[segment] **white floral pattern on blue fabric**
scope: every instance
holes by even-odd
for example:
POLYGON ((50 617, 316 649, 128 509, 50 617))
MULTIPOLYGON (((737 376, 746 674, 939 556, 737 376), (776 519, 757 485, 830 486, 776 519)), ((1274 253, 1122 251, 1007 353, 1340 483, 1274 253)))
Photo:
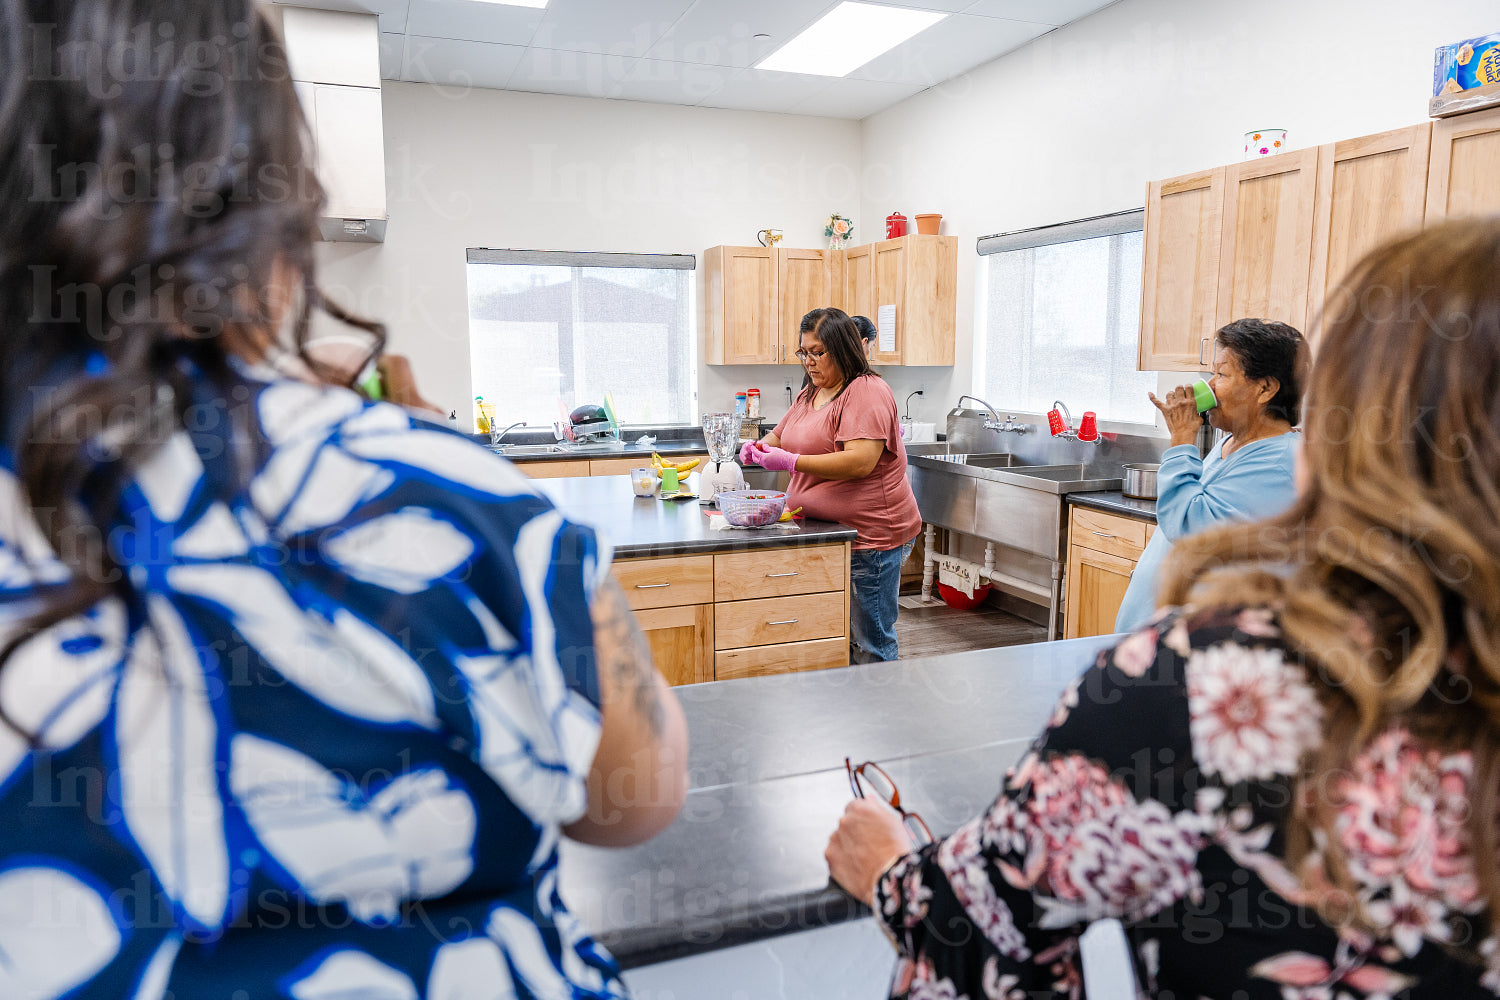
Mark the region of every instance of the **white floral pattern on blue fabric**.
MULTIPOLYGON (((402 410, 331 388, 280 382, 251 388, 264 446, 242 490, 231 426, 175 436, 143 464, 121 497, 119 562, 132 587, 24 642, 0 672, 0 696, 10 717, 35 740, 0 724, 0 797, 9 809, 49 809, 0 828, 0 998, 53 999, 71 991, 148 1000, 188 995, 205 966, 254 1000, 424 1000, 411 970, 430 969, 427 998, 490 1000, 519 994, 558 1000, 622 995, 612 961, 558 903, 555 888, 559 825, 581 815, 600 726, 591 661, 559 663, 592 640, 587 615, 551 618, 551 607, 583 608, 607 573, 608 548, 557 515, 512 465, 445 429, 415 424, 402 410), (285 964, 232 947, 268 885, 318 916, 291 936, 285 964), (460 943, 439 938, 432 922, 400 920, 418 900, 487 931, 460 943), (516 578, 467 580, 481 553, 507 550, 516 578), (56 827, 59 867, 34 866, 25 836, 56 827), (78 916, 62 935, 37 917, 41 898, 78 916), (103 800, 78 795, 71 775, 104 777, 103 800), (554 553, 583 561, 554 574, 554 553), (542 936, 532 916, 547 918, 559 937, 542 936), (109 908, 115 897, 132 907, 123 917, 109 908), (24 867, 34 888, 13 890, 24 867)), ((0 644, 9 640, 34 607, 35 588, 70 577, 28 514, 11 469, 0 467, 0 644)))
POLYGON ((431 768, 397 776, 367 800, 347 781, 291 748, 241 733, 232 742, 230 786, 261 843, 298 882, 298 888, 315 902, 344 902, 356 918, 367 923, 393 920, 402 900, 437 897, 453 890, 472 873, 476 814, 468 794, 441 771, 431 768))
POLYGON ((350 948, 339 948, 317 959, 313 968, 287 984, 285 993, 295 1000, 419 1000, 417 989, 409 976, 381 962, 369 954, 350 948))
POLYGON ((0 871, 0 995, 9 1000, 54 1000, 86 982, 118 954, 124 935, 103 893, 68 871, 46 865, 36 864, 0 871))

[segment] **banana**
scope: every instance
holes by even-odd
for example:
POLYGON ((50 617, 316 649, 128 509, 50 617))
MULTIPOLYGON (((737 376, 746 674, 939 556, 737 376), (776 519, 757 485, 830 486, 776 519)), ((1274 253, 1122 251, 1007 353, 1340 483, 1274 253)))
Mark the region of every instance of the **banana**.
POLYGON ((695 458, 689 461, 681 463, 675 463, 675 466, 680 474, 685 473, 696 467, 700 460, 695 458))
POLYGON ((657 452, 653 452, 651 456, 651 463, 652 467, 658 470, 663 469, 663 461, 657 452))
POLYGON ((800 506, 791 510, 784 510, 778 520, 780 522, 787 522, 792 520, 803 509, 800 506))

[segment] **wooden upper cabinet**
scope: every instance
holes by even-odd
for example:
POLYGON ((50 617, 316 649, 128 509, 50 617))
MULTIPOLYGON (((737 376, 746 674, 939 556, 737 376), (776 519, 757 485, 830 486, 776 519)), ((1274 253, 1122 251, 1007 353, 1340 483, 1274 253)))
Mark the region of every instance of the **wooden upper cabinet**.
POLYGON ((706 343, 705 357, 708 364, 772 364, 778 362, 778 279, 776 263, 771 248, 717 246, 706 251, 704 257, 704 289, 702 311, 706 343))
POLYGON ((957 281, 957 236, 906 236, 902 297, 905 315, 898 306, 897 326, 900 363, 906 365, 949 366, 955 363, 955 348, 957 281))
POLYGON ((874 301, 869 312, 863 314, 878 325, 878 310, 885 305, 896 305, 896 326, 893 349, 889 351, 879 350, 879 341, 869 355, 870 362, 875 364, 898 365, 903 363, 903 326, 908 318, 904 314, 906 306, 905 300, 907 247, 906 237, 873 243, 874 301))
MULTIPOLYGON (((1422 228, 1426 204, 1431 122, 1392 131, 1323 145, 1319 154, 1307 311, 1309 322, 1321 314, 1327 297, 1363 256, 1392 237, 1422 228)), ((1314 338, 1317 332, 1303 330, 1314 338)))
POLYGON ((814 309, 827 307, 833 304, 830 276, 830 252, 812 249, 777 248, 775 255, 779 283, 780 348, 776 355, 780 363, 795 363, 794 353, 798 348, 801 318, 814 309))
POLYGON ((874 244, 865 244, 842 251, 843 261, 843 294, 838 306, 850 315, 864 315, 875 321, 875 297, 874 244))
POLYGON ((1302 331, 1306 325, 1313 223, 1319 149, 1311 148, 1243 162, 1228 169, 1226 178, 1215 329, 1239 318, 1254 317, 1285 322, 1302 331))
POLYGON ((1209 368, 1209 345, 1215 330, 1225 168, 1218 168, 1149 184, 1147 193, 1143 239, 1144 253, 1138 370, 1200 371, 1209 368))
POLYGON ((1427 186, 1426 223, 1432 225, 1447 219, 1500 213, 1500 126, 1500 107, 1439 120, 1432 125, 1432 145, 1427 186))

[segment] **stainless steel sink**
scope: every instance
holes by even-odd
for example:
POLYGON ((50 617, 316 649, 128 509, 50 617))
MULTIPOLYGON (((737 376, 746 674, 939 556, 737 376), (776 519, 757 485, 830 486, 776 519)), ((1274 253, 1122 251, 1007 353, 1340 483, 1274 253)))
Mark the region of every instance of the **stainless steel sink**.
POLYGON ((555 454, 563 452, 564 448, 558 444, 502 444, 495 446, 490 446, 490 450, 504 456, 512 458, 555 454))

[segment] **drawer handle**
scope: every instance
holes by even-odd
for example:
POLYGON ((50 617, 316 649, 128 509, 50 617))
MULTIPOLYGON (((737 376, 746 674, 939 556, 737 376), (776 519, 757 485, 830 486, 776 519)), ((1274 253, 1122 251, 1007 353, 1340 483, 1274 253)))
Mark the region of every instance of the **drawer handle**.
POLYGON ((794 570, 793 572, 789 572, 770 574, 765 574, 766 578, 779 578, 794 577, 800 574, 794 570))
POLYGON ((672 585, 669 583, 663 583, 644 585, 636 585, 636 589, 653 589, 670 587, 672 585))
POLYGON ((773 621, 768 621, 766 625, 786 625, 798 623, 799 619, 789 619, 791 620, 773 621))
POLYGON ((1198 363, 1200 367, 1205 366, 1204 353, 1206 347, 1208 343, 1209 338, 1200 338, 1200 346, 1198 354, 1198 363))
POLYGON ((1091 532, 1097 536, 1107 538, 1114 538, 1118 536, 1094 530, 1091 532))

